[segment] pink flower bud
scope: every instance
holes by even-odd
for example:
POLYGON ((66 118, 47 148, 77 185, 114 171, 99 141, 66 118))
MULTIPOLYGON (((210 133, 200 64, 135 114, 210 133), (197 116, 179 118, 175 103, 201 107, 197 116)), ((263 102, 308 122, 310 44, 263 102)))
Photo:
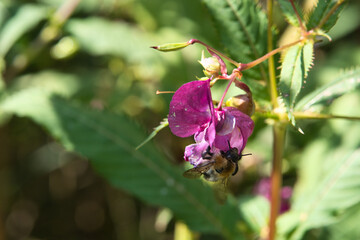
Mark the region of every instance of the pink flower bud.
POLYGON ((255 110, 255 104, 252 99, 251 94, 241 94, 243 95, 238 95, 227 100, 225 104, 227 106, 234 107, 244 113, 249 116, 252 116, 255 110))

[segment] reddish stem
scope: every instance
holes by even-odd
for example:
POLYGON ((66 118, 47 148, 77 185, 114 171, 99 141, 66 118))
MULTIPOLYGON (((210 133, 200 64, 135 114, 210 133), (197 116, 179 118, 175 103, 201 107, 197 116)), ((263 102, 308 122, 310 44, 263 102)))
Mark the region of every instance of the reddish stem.
POLYGON ((300 29, 301 27, 302 32, 306 32, 306 28, 303 22, 302 21, 300 16, 293 1, 294 0, 289 0, 292 6, 292 8, 293 8, 299 23, 300 29))
POLYGON ((221 110, 222 106, 222 104, 229 89, 232 83, 235 81, 237 75, 238 77, 239 73, 239 72, 236 68, 230 76, 229 81, 229 82, 218 104, 218 110, 221 110))
POLYGON ((269 225, 269 240, 274 240, 276 235, 276 221, 279 213, 281 197, 280 199, 280 193, 282 182, 282 173, 281 171, 282 167, 282 163, 283 151, 285 140, 285 131, 286 125, 280 124, 282 123, 278 123, 274 125, 273 130, 274 137, 273 148, 272 173, 271 171, 271 205, 269 225))

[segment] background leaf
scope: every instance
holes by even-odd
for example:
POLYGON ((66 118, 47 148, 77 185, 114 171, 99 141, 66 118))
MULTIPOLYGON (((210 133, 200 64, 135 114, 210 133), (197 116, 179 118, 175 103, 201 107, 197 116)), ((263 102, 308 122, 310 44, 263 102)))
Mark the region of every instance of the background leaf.
POLYGON ((0 32, 0 56, 5 56, 6 54, 16 41, 25 33, 36 26, 42 20, 47 16, 48 10, 46 7, 40 5, 30 4, 22 5, 17 12, 11 19, 6 22, 2 28, 0 32))
POLYGON ((322 231, 318 239, 323 240, 337 240, 339 239, 344 240, 348 240, 359 239, 360 237, 360 232, 359 228, 358 223, 360 220, 359 215, 360 217, 360 205, 358 204, 347 211, 342 218, 339 223, 334 224, 329 226, 322 231))
POLYGON ((261 232, 266 228, 268 223, 269 213, 270 208, 269 201, 265 198, 261 196, 242 196, 239 200, 239 207, 241 214, 245 220, 249 223, 249 225, 252 230, 256 235, 257 236, 261 236, 261 232))
POLYGON ((322 107, 330 105, 334 100, 343 95, 349 92, 352 92, 360 87, 360 69, 347 70, 343 73, 333 81, 323 86, 312 92, 306 96, 296 105, 296 109, 305 111, 310 109, 314 106, 321 105, 322 107))
MULTIPOLYGON (((248 63, 266 54, 267 44, 267 19, 265 14, 255 1, 249 0, 227 0, 223 1, 213 0, 204 0, 204 2, 208 8, 214 20, 222 42, 228 52, 233 59, 243 63, 248 63)), ((254 79, 266 79, 266 62, 263 62, 257 67, 243 72, 245 76, 254 79)))
MULTIPOLYGON (((281 10, 288 22, 292 25, 296 27, 299 27, 300 25, 298 19, 294 10, 289 0, 278 0, 281 10)), ((301 19, 303 22, 303 16, 302 12, 295 1, 294 0, 294 4, 301 19)))
POLYGON ((97 17, 92 17, 85 19, 72 19, 66 24, 65 29, 78 41, 81 48, 96 56, 106 55, 123 57, 132 64, 141 61, 153 61, 160 58, 160 54, 149 47, 154 44, 151 41, 147 43, 148 37, 138 29, 132 27, 125 23, 111 21, 97 17), (121 44, 118 43, 121 39, 121 44))
MULTIPOLYGON (((311 29, 315 28, 337 3, 342 2, 344 2, 341 0, 318 0, 317 6, 310 12, 307 23, 307 29, 311 29)), ((326 32, 330 30, 335 24, 338 18, 340 13, 344 6, 344 4, 341 4, 336 10, 329 18, 327 22, 320 28, 326 32)))
POLYGON ((353 177, 360 169, 360 150, 346 150, 342 149, 329 153, 325 162, 327 167, 319 170, 322 170, 324 174, 321 177, 320 182, 315 189, 312 189, 304 192, 299 196, 296 197, 291 210, 292 214, 295 214, 298 225, 294 224, 291 226, 296 226, 295 230, 291 229, 288 229, 288 239, 301 239, 302 235, 309 229, 328 225, 339 220, 340 216, 349 208, 360 202, 360 180, 353 177))
POLYGON ((167 207, 173 211, 176 216, 184 220, 194 230, 204 232, 221 233, 229 238, 233 238, 236 231, 234 222, 241 220, 235 206, 228 203, 222 206, 216 203, 211 189, 198 181, 185 179, 179 170, 168 163, 164 157, 151 142, 143 146, 139 151, 135 151, 136 145, 144 139, 143 131, 135 124, 122 116, 101 112, 87 110, 72 105, 60 98, 52 96, 36 88, 30 88, 8 98, 1 106, 1 111, 11 112, 24 117, 28 117, 44 127, 69 150, 74 151, 88 158, 96 170, 114 186, 128 191, 147 202, 153 204, 167 207), (27 99, 32 99, 31 103, 27 99))

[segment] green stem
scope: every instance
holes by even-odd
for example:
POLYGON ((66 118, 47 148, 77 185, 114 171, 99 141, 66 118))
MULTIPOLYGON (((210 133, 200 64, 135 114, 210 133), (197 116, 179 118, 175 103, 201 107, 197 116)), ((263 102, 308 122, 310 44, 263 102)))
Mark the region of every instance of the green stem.
POLYGON ((340 119, 351 120, 355 120, 359 121, 360 119, 360 117, 354 116, 335 115, 329 114, 310 113, 305 112, 294 112, 293 114, 296 120, 297 119, 340 119))
MULTIPOLYGON (((360 117, 358 116, 348 116, 340 115, 326 114, 307 112, 293 112, 293 116, 294 116, 296 120, 305 119, 339 119, 350 120, 359 121, 360 117)), ((286 113, 278 114, 280 113, 275 113, 271 111, 264 111, 257 109, 255 115, 256 113, 256 116, 264 118, 268 118, 277 120, 286 119, 286 113)))
POLYGON ((274 138, 273 147, 273 155, 271 177, 271 198, 270 205, 271 203, 270 209, 269 232, 269 240, 274 240, 276 235, 276 221, 279 213, 280 205, 281 198, 280 197, 282 182, 282 175, 281 168, 282 164, 283 152, 285 140, 286 124, 280 123, 276 123, 273 127, 273 134, 274 138))
MULTIPOLYGON (((269 56, 269 61, 268 65, 269 75, 269 83, 271 100, 273 108, 277 108, 278 107, 277 96, 278 98, 276 79, 275 66, 273 54, 276 54, 274 53, 270 55, 269 56)), ((273 0, 268 0, 267 3, 268 15, 268 19, 267 40, 267 49, 269 53, 268 54, 272 53, 273 47, 272 29, 273 21, 273 0)))

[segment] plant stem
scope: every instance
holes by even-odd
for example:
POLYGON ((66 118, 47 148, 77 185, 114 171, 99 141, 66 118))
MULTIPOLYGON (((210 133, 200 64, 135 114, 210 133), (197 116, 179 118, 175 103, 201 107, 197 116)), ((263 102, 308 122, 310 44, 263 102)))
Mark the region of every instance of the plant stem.
POLYGON ((273 147, 273 155, 271 177, 271 206, 270 210, 269 231, 269 240, 274 240, 276 235, 276 221, 279 213, 280 203, 280 192, 282 184, 282 174, 281 170, 282 163, 283 151, 285 140, 286 124, 282 123, 276 123, 273 127, 273 134, 274 138, 273 147))
MULTIPOLYGON (((276 49, 272 50, 263 56, 249 63, 245 64, 241 64, 241 66, 240 70, 242 71, 253 67, 259 64, 267 59, 269 59, 269 68, 270 66, 270 61, 272 58, 272 65, 274 65, 274 61, 272 56, 280 52, 285 49, 295 45, 303 41, 303 39, 300 39, 296 41, 285 45, 276 49)), ((275 75, 275 67, 274 69, 274 77, 275 75)), ((277 96, 277 92, 276 90, 276 94, 277 96)))
MULTIPOLYGON (((293 116, 294 116, 296 120, 303 119, 338 119, 351 120, 358 121, 360 120, 360 116, 348 116, 340 115, 326 114, 307 112, 293 112, 293 116)), ((256 109, 256 115, 260 117, 273 119, 278 120, 285 119, 287 114, 283 113, 282 114, 271 112, 273 111, 263 111, 260 109, 256 109)))
POLYGON ((345 116, 341 115, 323 114, 318 113, 300 112, 294 112, 293 114, 296 120, 297 119, 336 119, 355 120, 360 120, 360 117, 356 116, 345 116))
POLYGON ((292 8, 293 8, 299 23, 300 29, 301 27, 302 32, 306 32, 306 29, 303 22, 302 21, 298 11, 297 10, 293 1, 294 0, 289 0, 292 6, 292 8))
POLYGON ((198 43, 204 46, 211 51, 216 54, 221 56, 237 67, 239 67, 240 63, 237 62, 232 59, 224 54, 213 48, 201 41, 196 39, 192 39, 187 42, 190 44, 198 43))
POLYGON ((220 100, 218 104, 218 110, 221 110, 222 106, 222 104, 226 95, 226 94, 228 91, 231 85, 234 81, 235 80, 237 75, 239 75, 235 72, 238 70, 234 70, 230 77, 229 82, 220 100))
MULTIPOLYGON (((268 65, 269 75, 269 83, 271 100, 273 108, 279 107, 278 106, 277 98, 278 96, 276 82, 275 66, 274 59, 273 55, 279 51, 273 52, 273 40, 272 35, 273 15, 273 0, 268 0, 267 3, 268 15, 268 19, 267 40, 267 47, 268 53, 259 59, 263 58, 265 59, 260 61, 265 61, 267 54, 269 59, 268 65)), ((279 50, 280 48, 277 49, 280 51, 283 49, 279 50)))

